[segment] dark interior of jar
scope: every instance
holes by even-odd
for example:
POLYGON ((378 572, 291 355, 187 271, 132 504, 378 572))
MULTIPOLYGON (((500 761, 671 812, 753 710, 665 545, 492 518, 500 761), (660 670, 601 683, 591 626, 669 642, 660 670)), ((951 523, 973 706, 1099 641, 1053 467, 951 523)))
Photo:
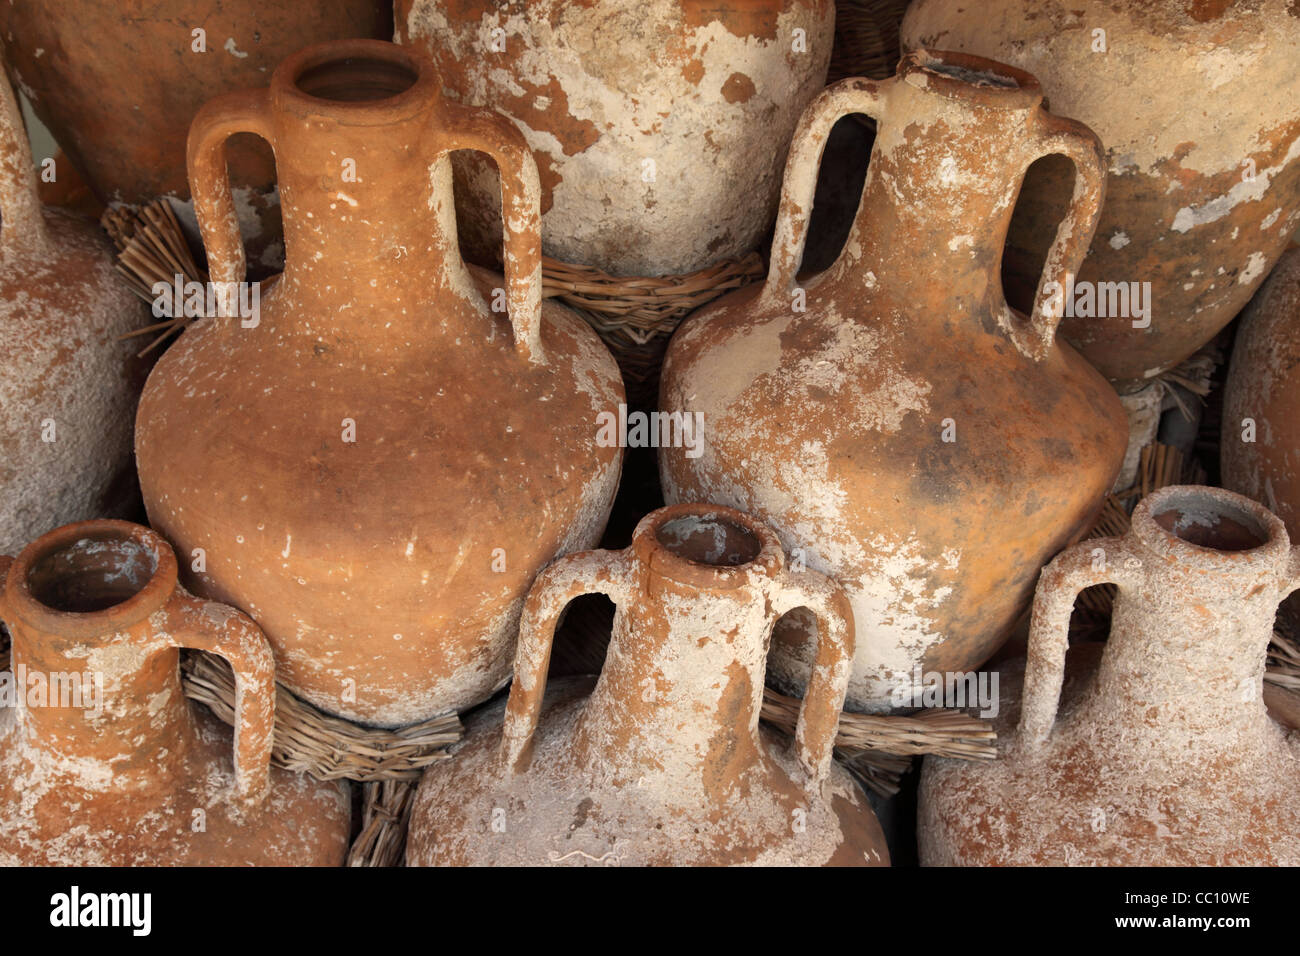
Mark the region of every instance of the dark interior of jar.
POLYGON ((141 591, 157 571, 157 555, 138 542, 128 540, 83 538, 72 544, 43 555, 32 564, 27 576, 28 587, 33 598, 51 610, 68 613, 90 613, 105 610, 122 603, 141 591))
POLYGON ((751 531, 737 524, 716 518, 695 516, 683 516, 666 522, 658 528, 656 537, 660 544, 677 556, 696 563, 710 566, 731 567, 747 564, 757 558, 761 550, 761 542, 751 531))
POLYGON ((935 59, 924 63, 924 69, 929 72, 949 77, 968 84, 981 87, 1005 89, 1018 89, 1019 85, 1014 78, 988 70, 979 70, 935 59))
POLYGON ((367 57, 349 57, 329 61, 306 68, 294 81, 299 90, 315 98, 336 102, 365 102, 382 100, 398 95, 413 86, 417 78, 417 72, 405 63, 392 60, 367 57))
POLYGON ((1268 542, 1269 534, 1252 513, 1219 501, 1175 501, 1158 514, 1153 514, 1153 520, 1166 531, 1186 542, 1203 548, 1229 552, 1245 551, 1260 547, 1268 542))

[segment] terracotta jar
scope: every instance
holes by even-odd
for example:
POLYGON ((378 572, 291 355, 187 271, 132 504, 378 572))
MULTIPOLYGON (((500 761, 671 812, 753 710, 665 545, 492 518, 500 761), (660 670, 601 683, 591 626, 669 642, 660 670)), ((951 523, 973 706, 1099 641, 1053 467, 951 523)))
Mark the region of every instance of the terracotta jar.
POLYGON ((730 509, 694 504, 658 509, 639 523, 627 550, 590 552, 559 559, 537 577, 522 619, 514 682, 506 708, 476 716, 454 759, 427 768, 415 798, 407 847, 407 865, 722 865, 727 864, 888 865, 884 836, 864 796, 846 772, 831 760, 852 655, 853 630, 844 593, 819 574, 789 571, 776 534, 755 519, 730 509), (796 605, 812 608, 821 627, 816 671, 792 743, 759 724, 768 643, 776 616, 796 605), (570 600, 587 593, 605 593, 617 606, 609 649, 596 686, 569 684, 544 697, 554 629, 570 600))
POLYGON ((1300 247, 1286 253, 1245 311, 1237 330, 1224 397, 1223 430, 1220 441, 1223 485, 1261 502, 1285 521, 1289 529, 1300 537, 1300 247))
MULTIPOLYGON (((307 4, 283 0, 116 0, 112 3, 86 3, 81 0, 13 0, 0 7, 0 34, 13 78, 30 99, 33 108, 104 203, 141 203, 169 195, 185 221, 193 221, 186 204, 185 134, 200 106, 216 94, 266 82, 266 75, 285 57, 310 43, 355 37, 389 38, 392 6, 384 0, 320 0, 307 4)), ((231 143, 231 162, 242 226, 252 245, 255 268, 277 270, 283 254, 273 160, 268 147, 246 135, 231 143)))
MULTIPOLYGON (((661 408, 703 416, 703 447, 659 449, 661 476, 668 501, 707 500, 747 510, 775 528, 787 550, 844 585, 853 604, 858 642, 848 701, 855 710, 882 710, 909 702, 915 668, 952 672, 977 667, 999 647, 1030 598, 1043 562, 1086 528, 1118 471, 1127 438, 1126 416, 1111 388, 1079 355, 1055 339, 1049 287, 1078 266, 1103 197, 1099 145, 1084 126, 1046 113, 1036 81, 1018 70, 959 54, 917 53, 904 60, 898 76, 882 83, 852 78, 829 88, 805 113, 792 145, 767 283, 734 292, 687 320, 670 343, 662 379, 661 408), (1000 252, 1021 176, 1037 156, 1062 151, 1080 165, 1080 188, 1044 270, 1042 302, 1031 321, 1007 309, 998 276, 1000 252), (796 286, 821 149, 835 120, 859 111, 877 118, 878 128, 858 215, 843 251, 828 271, 796 286)), ((813 660, 808 617, 800 612, 778 624, 770 672, 779 684, 798 690, 813 660)))
MULTIPOLYGON (((1077 274, 1079 313, 1065 317, 1060 332, 1123 391, 1136 390, 1210 341, 1246 304, 1300 224, 1300 21, 1290 0, 988 0, 914 0, 901 29, 904 48, 939 46, 1005 61, 1038 76, 1053 109, 1091 125, 1106 146, 1107 197, 1093 245, 1077 274), (1130 296, 1136 282, 1150 312, 1124 311, 1119 288, 1107 287, 1107 318, 1088 318, 1084 294, 1103 298, 1103 283, 1122 283, 1130 296)), ((1018 308, 1031 301, 1038 270, 1070 192, 1070 167, 1048 159, 1027 176, 1007 251, 1008 295, 1018 308)))
POLYGON ((0 544, 0 553, 16 551, 36 536, 69 521, 123 512, 135 496, 131 457, 131 422, 145 368, 133 355, 139 347, 118 337, 148 322, 149 310, 114 272, 111 245, 97 227, 58 210, 44 208, 39 199, 30 150, 9 82, 0 77, 0 544))
MULTIPOLYGON (((622 275, 654 276, 689 272, 756 248, 775 217, 781 164, 799 114, 824 84, 833 42, 833 0, 535 0, 527 5, 498 0, 396 0, 396 40, 430 52, 447 95, 465 104, 494 107, 511 117, 523 130, 541 171, 544 250, 548 255, 622 275)), ((455 159, 461 238, 474 260, 491 265, 500 210, 495 171, 483 157, 466 156, 455 159)))
POLYGON ((1300 549, 1291 548, 1284 524, 1260 505, 1234 493, 1206 487, 1174 486, 1155 491, 1137 506, 1128 535, 1084 542, 1056 558, 1043 572, 1035 599, 1022 692, 1017 672, 1004 673, 1002 707, 997 721, 999 760, 979 763, 926 758, 920 790, 919 831, 921 862, 927 865, 1300 865, 1300 740, 1269 720, 1262 695, 1266 655, 1278 602, 1300 584, 1300 549), (1083 588, 1102 583, 1118 584, 1109 642, 1066 647, 1073 600, 1083 588))
POLYGON ((222 156, 223 142, 235 130, 256 130, 276 147, 288 253, 285 274, 262 294, 257 317, 201 319, 159 360, 141 401, 135 442, 150 523, 189 556, 202 553, 191 580, 197 593, 237 605, 259 622, 276 652, 279 680, 326 711, 367 723, 398 726, 478 703, 507 682, 523 598, 536 573, 555 556, 595 545, 607 518, 619 476, 621 449, 600 446, 597 415, 623 401, 617 366, 594 332, 561 306, 541 303, 537 170, 522 138, 504 116, 444 102, 430 61, 415 52, 381 41, 349 41, 308 48, 278 66, 269 89, 223 96, 203 107, 190 134, 191 180, 214 281, 242 279, 242 252, 222 156), (448 153, 456 148, 486 150, 503 170, 507 187, 506 278, 466 270, 456 249, 448 153))
POLYGON ((231 608, 195 599, 178 586, 176 557, 163 539, 143 526, 100 519, 64 526, 32 542, 9 567, 0 602, 0 616, 12 636, 12 667, 5 706, 0 707, 0 865, 342 865, 348 845, 350 805, 345 788, 270 767, 274 718, 274 672, 271 651, 254 623, 231 608), (233 762, 230 730, 215 717, 185 699, 179 675, 179 647, 198 648, 225 657, 234 669, 237 685, 233 762))

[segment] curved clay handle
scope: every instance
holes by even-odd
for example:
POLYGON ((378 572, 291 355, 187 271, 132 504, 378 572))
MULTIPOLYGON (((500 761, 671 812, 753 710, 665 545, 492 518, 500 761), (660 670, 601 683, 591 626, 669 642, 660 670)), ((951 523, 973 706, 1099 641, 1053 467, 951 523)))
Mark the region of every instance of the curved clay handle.
POLYGON ((510 119, 493 109, 468 107, 446 100, 442 106, 449 126, 440 133, 441 147, 438 158, 453 150, 466 149, 484 153, 494 160, 499 171, 502 203, 505 277, 508 316, 513 326, 516 348, 531 364, 544 364, 541 337, 542 273, 540 181, 536 160, 522 133, 510 119))
POLYGON ((798 607, 806 607, 816 616, 818 630, 817 646, 810 677, 799 712, 795 735, 797 757, 811 784, 820 785, 829 774, 839 723, 851 675, 855 646, 855 637, 851 604, 843 589, 821 574, 809 571, 795 572, 785 570, 777 581, 772 604, 779 615, 798 607))
MULTIPOLYGON (((1286 575, 1286 579, 1283 585, 1282 594, 1283 599, 1300 589, 1300 544, 1291 548, 1286 575)), ((0 559, 0 586, 3 586, 3 559, 0 559)))
POLYGON ((230 91, 204 103, 191 124, 187 142, 187 173, 196 215, 207 256, 210 278, 217 294, 220 315, 233 316, 231 290, 246 277, 246 259, 225 158, 225 142, 233 134, 247 132, 260 136, 274 147, 269 105, 269 89, 230 91))
POLYGON ((1101 538, 1084 541, 1059 555, 1041 571, 1033 603, 1017 742, 1029 749, 1036 749, 1045 742, 1055 721, 1063 685, 1070 619, 1077 595, 1088 586, 1111 583, 1123 588, 1133 584, 1142 562, 1124 538, 1101 538))
POLYGON ((274 663, 272 653, 263 633, 251 619, 229 606, 196 598, 178 588, 164 610, 168 635, 175 646, 201 650, 223 657, 231 664, 236 680, 235 713, 235 769, 237 792, 240 799, 249 804, 261 803, 268 791, 274 731, 275 698, 274 663))
POLYGON ((1064 312, 1051 306, 1056 294, 1044 291, 1050 285, 1055 285, 1063 299, 1067 285, 1078 272, 1087 253, 1098 223, 1106 191, 1105 152, 1099 139, 1090 128, 1076 121, 1040 111, 1037 132, 1031 144, 1027 165, 1047 155, 1059 154, 1071 159, 1076 169, 1072 199, 1066 215, 1060 223, 1045 260, 1028 325, 1019 327, 1013 335, 1017 345, 1024 353, 1040 362, 1048 354, 1064 312))
POLYGON ((0 69, 0 249, 9 249, 19 246, 43 246, 47 238, 31 150, 16 97, 5 75, 0 69))
POLYGON ((781 196, 772 244, 769 272, 761 295, 764 302, 774 304, 788 300, 802 262, 821 160, 831 129, 839 119, 849 114, 863 113, 881 122, 884 110, 884 99, 893 80, 878 82, 857 78, 849 78, 829 86, 812 101, 802 114, 793 136, 784 171, 781 196))
POLYGON ((527 768, 544 695, 555 630, 562 612, 572 600, 585 594, 603 593, 617 604, 623 598, 622 580, 627 558, 626 551, 587 551, 559 558, 546 567, 535 580, 527 596, 521 619, 513 678, 503 723, 503 757, 509 769, 520 772, 527 768))

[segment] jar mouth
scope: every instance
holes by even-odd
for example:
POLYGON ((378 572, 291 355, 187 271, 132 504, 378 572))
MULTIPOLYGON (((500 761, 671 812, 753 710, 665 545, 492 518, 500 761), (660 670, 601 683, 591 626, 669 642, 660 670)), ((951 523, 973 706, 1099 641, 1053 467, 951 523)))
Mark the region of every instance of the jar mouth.
POLYGON ((755 573, 773 575, 784 566, 784 554, 775 532, 756 519, 738 510, 718 505, 687 503, 661 508, 642 519, 634 532, 633 541, 639 556, 656 572, 695 586, 713 588, 737 586, 755 573))
POLYGON ((1038 80, 1031 74, 1003 63, 966 53, 920 48, 905 55, 898 66, 898 76, 911 85, 944 95, 969 101, 973 100, 986 107, 1017 110, 1031 108, 1041 101, 1043 94, 1038 80))
POLYGON ((177 568, 173 552, 162 537, 147 528, 125 521, 96 520, 62 526, 28 545, 10 567, 5 588, 6 605, 29 626, 61 635, 83 637, 122 629, 139 622, 165 605, 176 585, 177 568))
POLYGON ((1287 559, 1289 540, 1283 521, 1250 498, 1222 489, 1200 486, 1169 486, 1150 493, 1135 509, 1132 521, 1133 530, 1145 544, 1157 552, 1176 559, 1219 562, 1228 568, 1249 568, 1287 559))
POLYGON ((301 50, 282 62, 273 76, 272 87, 287 99, 309 110, 344 115, 350 124, 389 123, 407 117, 426 107, 436 93, 433 65, 427 58, 408 48, 382 40, 358 39, 320 43, 301 50))

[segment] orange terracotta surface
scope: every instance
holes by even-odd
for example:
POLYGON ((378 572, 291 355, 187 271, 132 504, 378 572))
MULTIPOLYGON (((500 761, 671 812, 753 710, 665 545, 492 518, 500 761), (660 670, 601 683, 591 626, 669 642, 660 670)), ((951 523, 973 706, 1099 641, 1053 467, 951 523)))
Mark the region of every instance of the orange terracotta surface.
MULTIPOLYGON (((1078 268, 1104 196, 1100 145, 1084 126, 1046 113, 1037 81, 1019 70, 960 54, 922 52, 906 59, 897 77, 880 83, 852 78, 830 87, 805 113, 791 148, 768 280, 724 297, 686 320, 669 345, 659 402, 666 411, 703 414, 703 451, 693 458, 682 448, 659 449, 659 464, 667 501, 706 500, 746 510, 775 528, 785 548, 844 585, 853 605, 858 647, 847 699, 852 709, 879 711, 899 706, 916 669, 952 671, 976 668, 999 647, 1029 601, 1041 564, 1086 529, 1116 475, 1127 441, 1126 416, 1114 392, 1086 361, 1056 338, 1049 285, 1078 268), (1032 320, 1012 311, 1004 301, 999 275, 1000 255, 1023 171, 1039 156, 1061 153, 1079 165, 1081 182, 1045 267, 1032 320), (879 127, 856 222, 835 265, 805 282, 796 281, 820 158, 829 130, 840 117, 858 111, 875 117, 879 127)), ((805 683, 812 658, 811 621, 800 611, 777 626, 770 677, 796 691, 805 683)))
POLYGON ((12 637, 12 674, 17 681, 16 706, 0 707, 0 865, 122 866, 127 865, 341 865, 348 845, 350 805, 346 788, 270 767, 274 712, 274 669, 270 650, 254 623, 231 608, 194 598, 178 586, 175 554, 157 534, 127 522, 100 520, 66 525, 31 543, 4 572, 0 614, 12 637), (238 684, 233 755, 230 729, 184 696, 179 675, 179 647, 197 648, 224 656, 232 664, 238 684))
MULTIPOLYGON (((1300 18, 1293 0, 984 0, 914 0, 902 27, 903 48, 934 47, 958 50, 1007 62, 1038 76, 1054 110, 1091 125, 1106 147, 1107 197, 1090 251, 1077 273, 1080 282, 1151 282, 1149 324, 1136 328, 1131 318, 1065 318, 1060 332, 1123 391, 1134 391, 1211 340, 1248 302, 1300 224, 1300 18)), ((1009 297, 1021 309, 1031 300, 1039 267, 1068 196, 1071 171, 1066 164, 1048 161, 1028 176, 1008 247, 1009 297)))
POLYGON ((1279 601, 1300 586, 1300 548, 1293 548, 1282 521, 1250 499, 1213 487, 1171 486, 1152 493, 1137 507, 1127 536, 1084 541, 1044 568, 1035 598, 1027 663, 1006 668, 998 719, 998 760, 978 763, 926 757, 920 789, 919 844, 922 865, 1157 865, 1161 866, 1300 865, 1300 738, 1269 720, 1262 693, 1266 654, 1279 601), (1066 646, 1070 612, 1081 589, 1103 583, 1119 585, 1108 643, 1066 646))
MULTIPOLYGON (((653 276, 689 272, 755 250, 770 227, 776 209, 781 165, 800 112, 824 84, 832 43, 834 4, 829 0, 736 0, 682 3, 675 0, 531 0, 526 4, 497 0, 399 0, 395 5, 396 40, 431 54, 447 95, 461 103, 498 109, 520 125, 541 172, 544 250, 553 257, 625 276, 653 276)), ((474 261, 489 265, 499 257, 495 236, 500 207, 495 172, 483 156, 456 157, 457 198, 462 240, 474 261)))
POLYGON ((537 571, 556 556, 597 543, 618 482, 622 451, 598 445, 596 415, 623 401, 617 365, 592 330, 564 307, 541 301, 538 174, 523 137, 500 115, 446 102, 428 58, 386 42, 350 41, 305 49, 277 68, 269 88, 217 98, 198 115, 190 139, 191 180, 214 280, 231 282, 243 276, 243 256, 220 149, 230 133, 253 130, 276 148, 287 248, 286 272, 262 293, 257 324, 231 317, 205 318, 191 326, 155 367, 141 402, 135 437, 142 487, 151 523, 190 558, 202 548, 204 567, 185 561, 195 592, 233 604, 257 619, 275 650, 279 680, 320 708, 355 720, 394 727, 476 704, 508 681, 523 598, 537 571), (484 149, 506 172, 505 277, 467 269, 456 250, 449 153, 456 149, 484 149))
POLYGON ((1235 339, 1224 398, 1223 429, 1220 442, 1224 486, 1258 500, 1284 520, 1291 532, 1300 537, 1300 248, 1294 248, 1282 258, 1243 315, 1235 339))
POLYGON ((146 366, 135 358, 136 347, 118 337, 148 321, 148 310, 114 272, 110 241, 92 224, 41 203, 31 153, 13 91, 0 77, 0 537, 0 552, 18 550, 31 539, 68 521, 123 513, 135 496, 131 454, 131 422, 146 366))
MULTIPOLYGON (((17 0, 0 5, 0 37, 14 82, 26 93, 35 111, 104 202, 142 204, 163 196, 187 200, 185 137, 201 105, 216 94, 262 83, 283 58, 310 43, 356 37, 389 38, 392 6, 383 0, 314 0, 309 4, 272 0, 116 0, 111 3, 85 3, 78 0, 17 0), (203 52, 196 50, 195 30, 203 30, 203 52)), ((257 265, 277 268, 282 252, 274 166, 270 150, 251 136, 232 142, 231 161, 246 236, 253 240, 257 265)))

